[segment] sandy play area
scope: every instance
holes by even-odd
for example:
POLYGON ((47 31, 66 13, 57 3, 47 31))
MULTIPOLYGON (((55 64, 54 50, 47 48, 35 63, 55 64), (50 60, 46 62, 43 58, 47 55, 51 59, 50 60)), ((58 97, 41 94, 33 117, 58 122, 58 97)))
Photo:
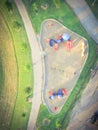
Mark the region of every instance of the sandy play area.
POLYGON ((70 30, 61 24, 56 21, 52 19, 47 19, 49 20, 45 20, 42 24, 41 34, 40 36, 41 42, 45 56, 44 58, 45 60, 45 84, 43 90, 44 90, 43 95, 43 99, 45 104, 46 104, 49 111, 54 114, 58 113, 61 109, 65 103, 67 99, 75 85, 77 81, 85 63, 87 59, 88 55, 88 44, 86 39, 75 33, 70 30), (68 49, 66 46, 66 41, 64 41, 58 44, 58 48, 59 49, 55 50, 53 45, 53 47, 50 46, 48 40, 46 39, 58 39, 58 36, 62 36, 64 33, 68 33, 70 35, 72 43, 73 44, 71 49, 68 49), (52 100, 49 98, 50 94, 58 91, 60 89, 66 89, 67 93, 62 98, 58 98, 56 95, 56 98, 52 100))

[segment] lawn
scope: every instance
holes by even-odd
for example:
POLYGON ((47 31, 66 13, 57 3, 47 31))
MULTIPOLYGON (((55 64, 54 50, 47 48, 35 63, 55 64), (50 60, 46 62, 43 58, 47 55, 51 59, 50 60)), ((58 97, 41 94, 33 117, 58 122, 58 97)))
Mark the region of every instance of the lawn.
POLYGON ((5 129, 9 129, 9 127, 13 111, 16 98, 17 92, 17 65, 15 56, 14 51, 13 45, 12 41, 13 42, 8 28, 4 20, 2 14, 1 16, 1 11, 0 14, 0 106, 1 104, 0 109, 0 129, 7 130, 5 129))
POLYGON ((27 0, 23 0, 26 6, 28 11, 33 25, 38 36, 39 32, 40 34, 41 25, 42 21, 48 18, 53 18, 57 20, 70 29, 75 32, 79 34, 87 39, 89 44, 89 55, 87 61, 81 74, 78 81, 73 90, 71 94, 61 112, 57 115, 53 115, 49 113, 46 107, 42 104, 40 109, 38 118, 37 122, 37 126, 38 130, 56 130, 56 129, 61 127, 62 130, 65 129, 68 124, 69 119, 71 111, 75 104, 75 103, 80 97, 84 88, 85 88, 90 78, 91 68, 93 68, 96 63, 98 55, 97 57, 96 52, 96 44, 89 36, 86 32, 85 30, 79 22, 79 21, 74 14, 68 5, 63 1, 61 3, 59 8, 56 8, 55 4, 53 2, 46 0, 44 1, 48 4, 48 8, 45 10, 44 11, 41 7, 42 1, 40 0, 41 1, 36 0, 35 5, 36 5, 36 11, 33 5, 35 4, 27 0), (44 118, 45 119, 51 120, 50 121, 49 125, 44 125, 43 122, 44 118))
MULTIPOLYGON (((6 84, 6 86, 7 88, 4 89, 3 87, 2 90, 3 92, 0 91, 0 96, 2 96, 3 95, 4 99, 7 99, 8 98, 9 101, 11 101, 10 104, 13 104, 13 108, 9 105, 9 102, 6 101, 5 103, 4 102, 2 102, 2 112, 0 107, 0 113, 2 113, 3 115, 2 116, 0 115, 2 122, 3 125, 1 126, 1 122, 0 122, 0 129, 6 130, 5 129, 10 129, 11 130, 23 129, 26 130, 27 129, 27 123, 28 123, 29 115, 30 114, 31 104, 27 102, 27 97, 30 96, 32 94, 32 89, 33 89, 33 69, 32 69, 32 61, 31 61, 31 50, 30 49, 29 43, 26 34, 21 18, 14 3, 13 0, 11 0, 10 8, 12 8, 9 10, 8 6, 5 3, 6 0, 0 1, 0 15, 2 13, 2 16, 0 18, 2 18, 4 22, 5 21, 3 26, 3 24, 2 25, 0 24, 0 29, 3 29, 0 31, 0 36, 2 35, 2 47, 0 42, 0 47, 3 53, 4 52, 6 57, 6 60, 4 56, 0 54, 0 59, 5 59, 4 63, 3 63, 3 61, 1 60, 2 62, 0 62, 0 67, 1 67, 2 64, 2 68, 0 68, 0 72, 2 73, 2 70, 4 70, 5 72, 6 66, 11 69, 8 72, 6 71, 6 75, 2 75, 0 74, 0 84, 6 84), (8 41, 8 39, 6 39, 6 36, 8 35, 10 40, 11 40, 11 44, 13 46, 13 54, 10 46, 10 43, 9 44, 7 43, 6 49, 3 43, 5 40, 8 41), (7 77, 8 82, 6 82, 3 80, 3 83, 1 77, 7 77), (15 63, 17 67, 17 74, 14 66, 15 63), (15 62, 11 58, 12 58, 12 54, 14 55, 15 62), (2 34, 3 31, 2 30, 5 30, 5 34, 2 34), (9 55, 8 55, 7 51, 9 51, 9 55), (4 124, 7 123, 7 127, 4 124), (6 28, 3 27, 5 24, 6 28), (3 119, 3 115, 4 115, 5 118, 3 119), (6 66, 4 66, 4 63, 5 63, 6 66), (28 88, 30 91, 28 91, 28 88), (9 121, 8 123, 6 121, 9 121), (11 67, 10 65, 12 65, 11 67), (13 96, 15 97, 13 98, 13 96), (3 112, 3 110, 5 111, 3 112), (2 128, 2 126, 4 127, 2 128)), ((0 85, 0 89, 1 89, 2 85, 0 85)), ((1 41, 1 39, 0 40, 1 41)))
POLYGON ((3 79, 3 71, 1 58, 0 56, 0 96, 1 94, 2 85, 3 79))

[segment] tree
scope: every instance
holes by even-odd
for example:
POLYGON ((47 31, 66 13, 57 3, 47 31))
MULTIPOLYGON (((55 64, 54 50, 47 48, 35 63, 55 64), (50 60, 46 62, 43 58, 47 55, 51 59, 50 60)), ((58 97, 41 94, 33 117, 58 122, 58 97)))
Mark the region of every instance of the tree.
POLYGON ((29 0, 30 3, 33 3, 37 0, 29 0))
POLYGON ((60 0, 53 0, 54 3, 57 9, 58 8, 60 7, 60 0))
POLYGON ((21 46, 21 50, 24 52, 27 48, 27 44, 26 43, 22 43, 21 46))
POLYGON ((26 112, 23 112, 22 115, 22 117, 25 117, 26 116, 26 112))
POLYGON ((5 4, 9 12, 13 10, 12 3, 8 0, 6 0, 5 4))
POLYGON ((59 130, 61 126, 61 124, 59 120, 57 120, 56 123, 56 128, 59 130))
POLYGON ((30 64, 26 64, 25 66, 25 70, 28 72, 29 71, 31 67, 30 64))
POLYGON ((38 7, 35 1, 32 5, 32 7, 35 13, 39 12, 38 11, 38 7))
POLYGON ((20 30, 22 26, 21 23, 17 22, 19 21, 14 21, 14 27, 17 31, 21 31, 20 30))
POLYGON ((32 89, 29 85, 27 88, 26 86, 25 92, 29 94, 31 91, 32 89))
POLYGON ((92 5, 93 7, 94 5, 96 1, 97 0, 93 0, 92 5))

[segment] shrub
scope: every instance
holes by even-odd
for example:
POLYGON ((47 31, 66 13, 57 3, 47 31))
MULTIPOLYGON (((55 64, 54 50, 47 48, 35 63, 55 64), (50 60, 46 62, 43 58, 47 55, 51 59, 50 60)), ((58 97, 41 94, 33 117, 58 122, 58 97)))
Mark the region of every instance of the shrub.
POLYGON ((32 89, 29 85, 28 88, 27 86, 25 92, 28 93, 30 93, 32 89))
POLYGON ((9 12, 13 10, 12 3, 8 0, 6 0, 5 4, 9 12))

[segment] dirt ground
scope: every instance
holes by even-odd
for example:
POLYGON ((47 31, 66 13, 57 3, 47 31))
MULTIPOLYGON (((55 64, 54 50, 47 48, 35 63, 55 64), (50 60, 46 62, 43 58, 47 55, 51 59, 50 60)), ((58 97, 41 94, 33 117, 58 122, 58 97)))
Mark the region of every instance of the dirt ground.
POLYGON ((56 21, 51 19, 44 21, 42 25, 41 37, 41 41, 43 49, 45 53, 45 71, 46 75, 45 79, 46 79, 45 83, 43 97, 44 95, 44 101, 48 108, 51 113, 57 113, 60 111, 67 99, 75 85, 78 79, 82 69, 88 56, 88 47, 87 40, 85 39, 79 35, 73 32, 56 21), (66 47, 66 41, 59 43, 59 47, 57 51, 55 51, 53 47, 50 47, 48 41, 47 43, 47 39, 57 39, 58 37, 58 35, 63 35, 61 34, 66 33, 70 34, 73 45, 73 48, 70 50, 69 51, 66 47), (67 95, 60 99, 57 98, 53 100, 49 99, 49 96, 50 92, 54 92, 61 88, 65 88, 67 91, 67 95), (54 110, 55 106, 57 108, 56 111, 54 110), (84 48, 84 52, 83 54, 83 50, 84 48), (84 54, 84 56, 81 55, 84 54), (84 47, 83 45, 84 43, 84 47))
POLYGON ((71 129, 80 130, 97 130, 98 128, 98 121, 95 125, 90 123, 91 118, 94 113, 94 112, 98 111, 98 69, 96 73, 93 78, 92 76, 86 88, 83 93, 81 98, 76 104, 72 112, 72 113, 69 125, 68 126, 67 130, 73 130, 71 129))

